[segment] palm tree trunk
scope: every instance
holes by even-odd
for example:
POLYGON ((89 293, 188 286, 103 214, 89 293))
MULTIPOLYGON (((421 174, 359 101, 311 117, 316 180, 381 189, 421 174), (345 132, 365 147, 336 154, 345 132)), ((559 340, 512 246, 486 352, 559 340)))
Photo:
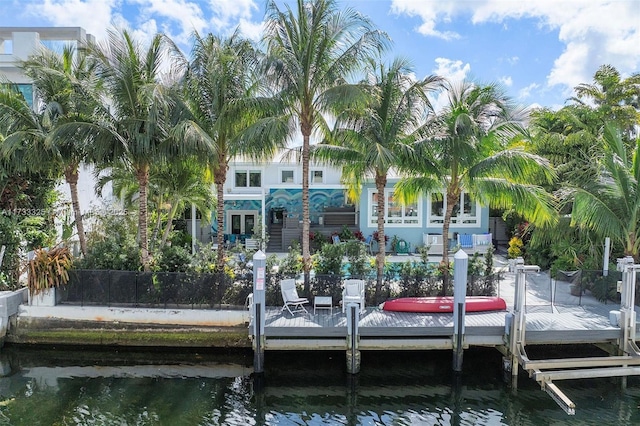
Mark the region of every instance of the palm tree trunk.
POLYGON ((172 223, 180 203, 178 200, 174 200, 168 215, 167 222, 163 235, 160 246, 160 248, 164 247, 166 243, 170 233, 172 229, 172 223))
POLYGON ((79 176, 78 171, 78 164, 74 164, 67 167, 64 172, 66 181, 69 185, 75 222, 79 240, 80 248, 82 255, 86 256, 87 252, 87 248, 82 215, 79 201, 77 185, 79 176))
POLYGON ((310 241, 309 237, 310 229, 309 198, 309 183, 310 139, 311 127, 309 123, 302 125, 303 138, 302 161, 302 246, 303 267, 304 277, 304 291, 306 296, 310 296, 310 272, 311 268, 310 241))
POLYGON ((376 174, 376 187, 378 195, 377 219, 378 239, 378 252, 376 256, 376 267, 377 271, 376 280, 376 285, 374 298, 376 303, 380 302, 384 273, 384 267, 386 252, 386 242, 384 226, 385 220, 384 214, 386 201, 384 192, 387 181, 386 175, 376 174))
POLYGON ((225 158, 225 160, 220 162, 219 166, 214 173, 214 180, 217 192, 216 216, 217 226, 217 243, 218 247, 216 265, 217 272, 221 272, 224 271, 225 260, 224 239, 224 184, 226 180, 226 174, 228 169, 228 165, 225 158))
POLYGON ((139 185, 139 222, 138 226, 139 230, 139 245, 141 253, 141 261, 144 271, 147 272, 150 270, 150 259, 148 247, 148 239, 147 206, 147 192, 149 177, 149 164, 145 164, 138 167, 136 171, 136 175, 139 185))
POLYGON ((453 209, 459 201, 459 191, 447 188, 446 197, 446 205, 445 214, 443 222, 443 247, 442 260, 440 266, 443 278, 442 296, 446 296, 448 290, 450 278, 449 267, 449 258, 448 254, 449 246, 449 242, 448 238, 453 209))

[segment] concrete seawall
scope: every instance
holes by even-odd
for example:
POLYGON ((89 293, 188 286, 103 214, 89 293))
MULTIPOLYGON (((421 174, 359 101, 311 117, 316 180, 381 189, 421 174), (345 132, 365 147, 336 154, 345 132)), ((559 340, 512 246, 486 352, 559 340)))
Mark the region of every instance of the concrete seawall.
POLYGON ((0 293, 0 336, 3 343, 57 345, 86 345, 148 347, 252 348, 247 329, 250 314, 245 310, 146 309, 141 308, 85 307, 62 305, 48 307, 26 305, 26 289, 13 292, 0 293))

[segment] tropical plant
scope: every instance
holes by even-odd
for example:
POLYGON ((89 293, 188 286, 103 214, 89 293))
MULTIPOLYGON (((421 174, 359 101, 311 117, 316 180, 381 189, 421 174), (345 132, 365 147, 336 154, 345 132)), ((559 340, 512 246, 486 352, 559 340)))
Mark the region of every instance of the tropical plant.
MULTIPOLYGON (((342 166, 342 181, 347 187, 351 199, 359 199, 364 179, 372 179, 375 183, 378 212, 386 212, 386 200, 385 190, 389 173, 400 165, 411 152, 410 146, 420 138, 420 130, 431 110, 431 105, 427 96, 428 92, 436 88, 440 79, 434 75, 415 82, 408 60, 397 59, 387 66, 368 60, 367 77, 361 84, 366 95, 357 103, 346 109, 338 116, 334 130, 327 144, 320 145, 314 152, 314 156, 342 166)), ((378 251, 376 259, 377 270, 376 299, 382 286, 386 240, 384 214, 378 214, 375 238, 378 243, 378 251)))
POLYGON ((591 84, 583 83, 575 87, 576 96, 571 99, 580 105, 594 105, 600 120, 600 124, 615 122, 618 128, 622 131, 621 137, 625 143, 633 142, 633 135, 637 134, 638 112, 640 108, 640 73, 636 73, 627 78, 623 79, 615 67, 606 64, 599 67, 595 73, 591 84))
POLYGON ((628 155, 619 128, 613 123, 606 123, 602 137, 605 153, 601 163, 601 168, 599 179, 579 187, 571 188, 566 195, 565 200, 574 202, 571 215, 573 225, 594 231, 601 241, 606 237, 611 237, 613 244, 619 244, 623 249, 623 256, 633 256, 636 261, 640 260, 640 189, 638 185, 640 181, 640 138, 636 140, 635 148, 632 153, 628 155))
POLYGON ((72 268, 72 258, 69 249, 66 247, 57 246, 49 250, 45 249, 38 249, 34 251, 34 257, 28 262, 28 270, 27 287, 31 295, 34 296, 48 289, 58 287, 67 283, 69 279, 68 271, 72 268))
MULTIPOLYGON (((507 143, 514 140, 521 130, 520 126, 525 116, 524 112, 513 105, 508 97, 495 85, 480 86, 466 81, 456 83, 448 82, 444 84, 449 103, 424 127, 424 139, 414 145, 416 154, 403 164, 402 170, 408 175, 396 185, 396 192, 405 197, 415 197, 422 192, 428 196, 444 193, 444 206, 443 235, 448 235, 454 210, 459 207, 461 194, 466 192, 472 201, 496 208, 511 208, 535 224, 552 224, 557 218, 553 197, 542 188, 531 182, 551 182, 554 175, 546 159, 526 152, 519 146, 508 147, 507 143)), ((443 245, 442 261, 443 267, 443 294, 447 293, 450 277, 448 247, 443 245)))
POLYGON ((337 0, 297 0, 295 12, 288 5, 281 9, 277 2, 270 0, 267 6, 267 15, 263 40, 267 48, 266 75, 283 107, 283 113, 273 116, 269 128, 276 129, 271 134, 278 135, 282 140, 293 137, 292 129, 299 129, 302 137, 302 146, 295 151, 300 155, 302 166, 302 250, 304 272, 305 292, 310 292, 309 277, 311 262, 309 238, 310 225, 309 202, 309 173, 311 138, 315 131, 318 135, 327 134, 328 125, 323 115, 340 105, 346 105, 362 92, 354 86, 346 85, 346 78, 361 65, 364 58, 369 57, 384 46, 384 40, 381 33, 373 29, 370 21, 351 8, 338 9, 337 0))
POLYGON ((515 236, 510 239, 508 248, 507 253, 509 259, 514 259, 523 255, 523 250, 524 244, 521 238, 517 236, 515 236))
POLYGON ((176 141, 169 133, 175 122, 179 103, 175 92, 167 85, 161 83, 163 61, 169 52, 170 42, 160 34, 154 35, 145 48, 126 30, 117 31, 109 29, 107 43, 103 45, 89 43, 87 49, 88 57, 95 62, 97 76, 101 79, 109 99, 108 107, 104 106, 100 114, 91 123, 77 122, 67 123, 57 129, 56 136, 62 139, 70 137, 91 138, 94 159, 101 164, 124 163, 138 182, 138 234, 141 262, 145 270, 149 270, 150 266, 147 205, 150 168, 152 164, 174 156, 183 156, 210 152, 210 146, 192 143, 187 139, 176 141))
POLYGON ((211 34, 203 37, 196 33, 191 62, 183 62, 185 73, 183 84, 185 100, 189 113, 177 128, 176 134, 179 138, 209 145, 213 148, 207 159, 216 186, 217 196, 216 200, 217 242, 219 249, 217 253, 217 269, 222 270, 225 261, 224 236, 224 186, 229 168, 229 162, 238 157, 249 158, 256 160, 273 157, 275 151, 283 146, 276 138, 245 136, 246 130, 257 122, 266 107, 258 99, 260 80, 256 73, 259 56, 253 45, 247 40, 243 38, 235 31, 229 38, 220 38, 211 34))
POLYGON ((70 189, 71 201, 80 248, 83 255, 86 254, 87 248, 83 220, 78 193, 79 168, 81 163, 87 163, 90 138, 86 136, 65 135, 65 137, 55 137, 55 129, 63 123, 73 121, 91 121, 99 105, 97 99, 93 94, 98 83, 95 78, 92 65, 83 51, 77 51, 72 45, 66 45, 60 54, 44 48, 22 63, 25 74, 33 81, 38 99, 42 106, 43 113, 50 126, 48 135, 37 148, 31 147, 35 155, 39 155, 41 160, 57 168, 59 166, 70 189))

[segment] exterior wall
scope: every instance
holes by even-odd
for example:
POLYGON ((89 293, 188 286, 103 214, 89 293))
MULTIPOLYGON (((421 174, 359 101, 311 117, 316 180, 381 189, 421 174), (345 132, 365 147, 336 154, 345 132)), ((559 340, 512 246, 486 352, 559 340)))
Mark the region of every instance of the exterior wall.
MULTIPOLYGON (((438 234, 442 234, 442 225, 433 224, 429 224, 430 215, 429 208, 429 201, 426 196, 421 196, 417 202, 418 208, 418 215, 416 225, 408 224, 397 224, 385 223, 385 233, 391 241, 394 235, 399 239, 402 239, 409 243, 411 251, 415 251, 416 247, 423 245, 423 234, 427 233, 438 234)), ((462 224, 450 224, 450 231, 452 239, 458 233, 465 234, 484 233, 489 232, 489 208, 476 204, 478 222, 472 225, 462 224)), ((370 222, 369 210, 370 210, 370 192, 375 190, 374 184, 367 184, 363 187, 360 202, 359 221, 361 230, 364 236, 372 235, 377 229, 377 224, 370 222)), ((390 180, 386 189, 392 189, 397 180, 390 180)))

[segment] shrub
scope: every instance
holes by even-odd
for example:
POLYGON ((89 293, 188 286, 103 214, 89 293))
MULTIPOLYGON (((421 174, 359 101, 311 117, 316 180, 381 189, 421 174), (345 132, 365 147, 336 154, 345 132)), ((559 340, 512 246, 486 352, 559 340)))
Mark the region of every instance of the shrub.
POLYGON ((87 254, 77 266, 81 269, 103 269, 136 271, 141 268, 139 249, 136 241, 137 229, 137 218, 133 215, 96 214, 94 218, 92 229, 87 236, 87 254))
POLYGON ((279 267, 279 272, 282 276, 287 277, 294 277, 302 272, 302 257, 300 247, 298 241, 293 241, 286 256, 281 261, 279 267))
POLYGON ((523 249, 524 245, 522 239, 516 236, 515 236, 510 239, 509 244, 508 251, 507 249, 508 258, 514 259, 523 255, 523 249))
POLYGON ((349 265, 349 272, 352 277, 358 276, 359 277, 366 277, 370 271, 366 247, 361 241, 350 241, 345 244, 345 253, 348 259, 349 265))
POLYGON ((340 244, 323 244, 322 248, 316 255, 316 264, 315 268, 316 274, 326 275, 329 274, 341 275, 342 271, 342 259, 344 255, 344 247, 340 244))
POLYGON ((156 270, 166 272, 185 272, 189 269, 192 258, 191 252, 182 246, 178 245, 172 246, 164 246, 161 250, 156 260, 156 270))

